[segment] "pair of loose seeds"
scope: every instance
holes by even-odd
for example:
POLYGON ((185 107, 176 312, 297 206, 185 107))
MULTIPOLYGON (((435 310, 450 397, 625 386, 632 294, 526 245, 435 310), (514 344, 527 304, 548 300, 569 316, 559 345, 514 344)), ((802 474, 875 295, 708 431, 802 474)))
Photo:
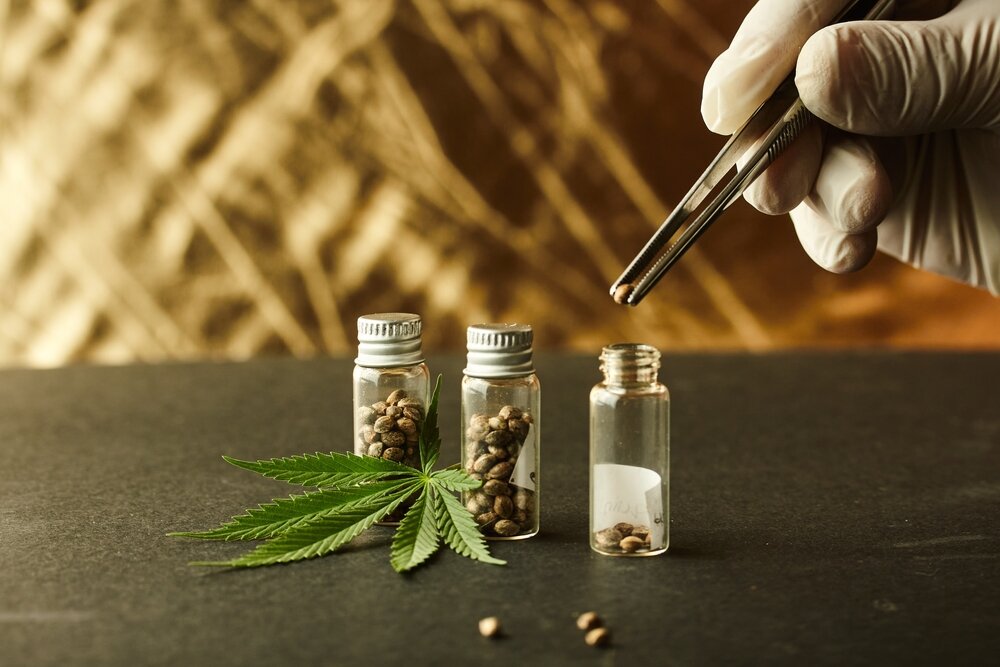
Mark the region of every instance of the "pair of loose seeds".
MULTIPOLYGON (((596 647, 605 646, 610 640, 610 632, 603 626, 603 622, 595 612, 586 612, 577 619, 577 627, 586 631, 584 640, 587 645, 596 647)), ((478 624, 479 632, 483 637, 496 638, 500 636, 502 629, 499 617, 492 616, 481 619, 478 624)))
POLYGON ((577 620, 577 627, 586 632, 584 640, 587 645, 596 647, 605 646, 610 640, 610 634, 607 628, 603 627, 603 621, 595 612, 591 611, 579 616, 577 620))

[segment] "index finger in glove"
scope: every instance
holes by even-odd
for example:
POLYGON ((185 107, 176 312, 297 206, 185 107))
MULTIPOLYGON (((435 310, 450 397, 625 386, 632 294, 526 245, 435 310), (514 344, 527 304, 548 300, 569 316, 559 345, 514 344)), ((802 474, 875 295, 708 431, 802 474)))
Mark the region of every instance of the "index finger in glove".
POLYGON ((779 83, 792 71, 801 48, 811 35, 828 24, 846 4, 846 0, 760 0, 747 15, 728 48, 714 62, 705 78, 701 111, 704 120, 709 129, 720 134, 730 134, 736 131, 773 92, 779 83))

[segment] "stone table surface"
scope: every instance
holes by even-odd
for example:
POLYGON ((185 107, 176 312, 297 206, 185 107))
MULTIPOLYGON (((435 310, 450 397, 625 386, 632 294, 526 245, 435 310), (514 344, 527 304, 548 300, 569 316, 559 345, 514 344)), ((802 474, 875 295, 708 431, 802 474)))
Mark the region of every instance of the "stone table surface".
MULTIPOLYGON (((165 538, 167 531, 209 528, 245 508, 295 489, 224 464, 220 456, 256 458, 349 448, 351 361, 327 359, 0 371, 0 665, 437 665, 974 664, 996 659, 1000 644, 1000 355, 995 353, 800 353, 667 355, 661 376, 672 391, 671 548, 665 556, 641 559, 603 558, 587 548, 587 395, 598 374, 594 356, 537 355, 542 388, 542 532, 531 540, 493 545, 507 567, 482 566, 445 551, 408 577, 395 574, 388 564, 388 527, 363 536, 342 553, 302 563, 243 571, 198 569, 187 562, 235 556, 246 545, 165 538), (607 649, 586 648, 573 619, 587 609, 599 611, 613 631, 614 643, 607 649), (492 643, 478 636, 475 622, 488 614, 501 617, 508 636, 492 643)), ((456 460, 460 356, 431 358, 432 371, 445 373, 441 411, 446 463, 456 460)))

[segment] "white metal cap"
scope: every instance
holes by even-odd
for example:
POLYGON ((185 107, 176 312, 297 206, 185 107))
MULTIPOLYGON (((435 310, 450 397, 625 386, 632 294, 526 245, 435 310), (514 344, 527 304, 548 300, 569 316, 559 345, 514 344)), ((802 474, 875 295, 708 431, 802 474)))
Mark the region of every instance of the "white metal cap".
POLYGON ((467 366, 464 372, 468 376, 482 378, 501 378, 520 377, 534 373, 532 358, 533 331, 530 325, 520 324, 478 324, 467 327, 467 366))
POLYGON ((360 366, 378 368, 400 367, 421 364, 424 360, 421 345, 422 322, 419 315, 408 313, 377 313, 358 317, 358 355, 355 361, 360 366))

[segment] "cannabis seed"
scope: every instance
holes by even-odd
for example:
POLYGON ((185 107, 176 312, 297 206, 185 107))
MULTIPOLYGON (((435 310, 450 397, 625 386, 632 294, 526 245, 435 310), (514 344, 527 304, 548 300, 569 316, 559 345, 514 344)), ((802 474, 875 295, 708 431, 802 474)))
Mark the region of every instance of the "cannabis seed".
POLYGON ((521 420, 510 420, 508 423, 510 432, 515 436, 518 442, 523 443, 527 436, 530 427, 528 423, 521 420))
POLYGON ((488 445, 488 452, 494 456, 498 460, 503 460, 508 458, 510 454, 507 448, 502 446, 496 445, 488 445))
POLYGON ((517 510, 527 510, 530 508, 533 493, 526 489, 518 489, 513 496, 513 501, 517 510))
POLYGON ((633 553, 644 546, 645 542, 640 538, 633 536, 627 536, 620 541, 619 546, 624 553, 633 553))
POLYGON ((622 538, 622 536, 620 532, 614 528, 608 528, 595 533, 595 541, 599 547, 608 548, 617 547, 622 538))
POLYGON ((382 455, 383 459, 399 462, 404 458, 405 454, 404 450, 398 447, 390 447, 385 449, 382 455))
POLYGON ((397 420, 396 425, 401 432, 408 435, 417 433, 417 423, 412 419, 405 417, 397 420))
POLYGON ((393 429, 395 422, 393 418, 386 416, 381 416, 374 422, 374 430, 378 433, 386 433, 393 429))
POLYGON ((377 416, 375 410, 367 406, 362 406, 358 412, 360 421, 364 424, 369 425, 373 424, 377 416))
POLYGON ((508 405, 503 407, 499 411, 498 416, 501 420, 508 421, 512 419, 520 419, 523 413, 522 410, 515 406, 508 405))
POLYGON ((491 498, 481 493, 477 493, 469 498, 466 504, 466 507, 469 512, 474 515, 478 515, 483 513, 490 509, 492 506, 491 498))
POLYGON ((488 445, 501 446, 505 445, 511 441, 512 436, 508 430, 492 430, 483 438, 488 445))
POLYGON ((496 515, 492 512, 485 512, 475 517, 475 522, 481 526, 486 526, 497 520, 496 515))
POLYGON ((405 435, 399 431, 391 431, 382 434, 381 440, 387 447, 398 448, 403 446, 406 440, 405 435))
POLYGON ((398 389, 389 394, 386 400, 387 404, 396 404, 403 399, 407 399, 408 395, 406 391, 402 389, 398 389))
POLYGON ((576 622, 578 628, 582 630, 588 631, 603 625, 602 621, 596 612, 590 611, 584 613, 579 616, 576 622))
POLYGON ((622 535, 624 537, 631 535, 633 531, 633 525, 629 523, 622 522, 615 524, 614 529, 618 530, 622 535))
POLYGON ((511 517, 514 511, 513 503, 510 497, 505 495, 496 496, 493 506, 493 512, 502 518, 507 519, 511 517))
POLYGON ((500 519, 494 526, 494 530, 498 535, 506 537, 517 535, 520 531, 520 526, 515 522, 508 519, 500 519))
POLYGON ((643 540, 648 540, 650 532, 647 526, 634 526, 631 532, 631 535, 643 540))
POLYGON ((493 468, 496 463, 496 457, 486 454, 476 459, 473 465, 473 471, 480 473, 485 473, 493 468))
POLYGON ((496 617, 488 617, 480 620, 478 624, 479 632, 483 637, 492 638, 497 637, 501 631, 501 625, 500 620, 496 617))
POLYGON ((587 632, 585 636, 585 643, 589 646, 598 647, 605 646, 610 640, 610 634, 606 628, 598 627, 587 632))
POLYGON ((496 479, 492 479, 485 482, 482 489, 486 494, 492 496, 507 495, 509 490, 508 485, 504 482, 496 479))
POLYGON ((504 461, 491 466, 485 474, 486 479, 492 479, 509 480, 513 470, 514 466, 513 462, 509 461, 504 461))

